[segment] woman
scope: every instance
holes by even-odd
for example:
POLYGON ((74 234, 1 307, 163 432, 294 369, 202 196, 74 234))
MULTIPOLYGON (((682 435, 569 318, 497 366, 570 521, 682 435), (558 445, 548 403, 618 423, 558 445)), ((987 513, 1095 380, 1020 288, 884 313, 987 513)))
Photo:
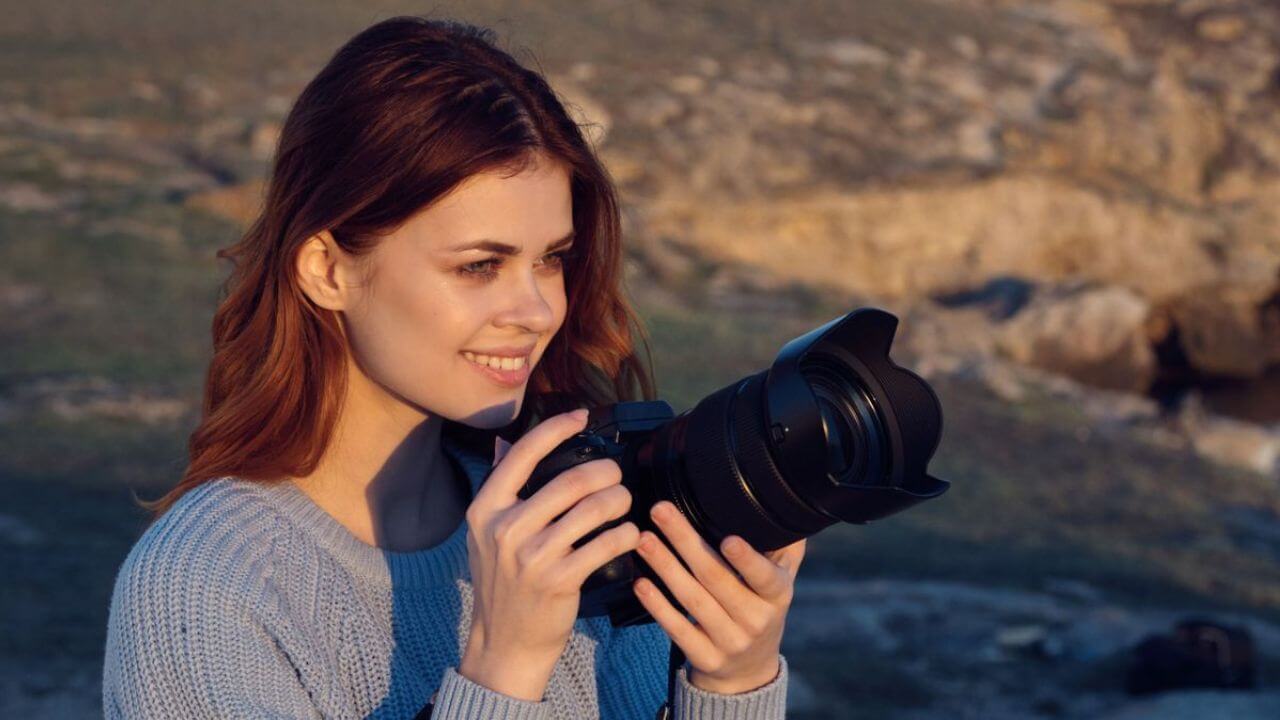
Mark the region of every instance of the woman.
POLYGON ((605 171, 544 79, 493 46, 492 32, 460 23, 404 17, 381 22, 348 41, 304 90, 285 122, 262 214, 237 244, 221 253, 235 264, 216 317, 202 422, 190 438, 190 464, 177 488, 148 506, 158 517, 123 562, 113 591, 104 669, 104 706, 108 717, 649 718, 667 697, 668 637, 689 659, 674 679, 674 716, 684 718, 770 718, 783 716, 787 668, 778 647, 803 543, 765 556, 733 537, 718 551, 707 546, 669 502, 652 508, 665 542, 627 522, 576 548, 574 542, 630 507, 616 462, 601 459, 569 469, 525 501, 515 496, 537 462, 586 423, 572 408, 628 400, 635 384, 652 400, 653 383, 631 349, 631 311, 619 293, 620 233, 616 194, 605 171), (645 580, 634 591, 658 623, 616 630, 604 619, 575 619, 582 579, 609 560, 636 548, 690 614, 684 616, 645 580))

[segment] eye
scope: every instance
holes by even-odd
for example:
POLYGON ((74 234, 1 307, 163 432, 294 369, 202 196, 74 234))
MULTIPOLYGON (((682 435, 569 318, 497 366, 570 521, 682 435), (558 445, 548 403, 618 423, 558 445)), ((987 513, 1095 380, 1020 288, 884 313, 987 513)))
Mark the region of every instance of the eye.
POLYGON ((552 264, 558 267, 563 265, 566 261, 574 256, 571 246, 557 252, 549 253, 547 257, 552 258, 552 264))
MULTIPOLYGON (((497 276, 499 268, 503 262, 501 258, 495 257, 480 261, 477 261, 460 266, 457 271, 460 276, 485 280, 490 280, 497 276)), ((549 258, 549 265, 559 271, 567 260, 574 256, 573 245, 556 252, 548 253, 545 257, 549 258)))
POLYGON ((466 276, 491 277, 497 274, 494 268, 500 264, 500 260, 496 258, 491 258, 487 260, 474 262, 464 265, 459 268, 459 274, 466 276))

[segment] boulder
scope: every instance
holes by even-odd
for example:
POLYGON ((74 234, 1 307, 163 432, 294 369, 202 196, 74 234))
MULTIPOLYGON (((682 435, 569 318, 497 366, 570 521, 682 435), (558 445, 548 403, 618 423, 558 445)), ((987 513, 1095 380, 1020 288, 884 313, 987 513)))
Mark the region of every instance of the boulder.
POLYGON ((1150 307, 1141 296, 1126 288, 1115 286, 1091 286, 1075 284, 1052 289, 1039 295, 1023 310, 1003 325, 996 340, 999 352, 1017 362, 1069 375, 1098 387, 1143 392, 1153 380, 1156 365, 1154 352, 1143 329, 1150 307))

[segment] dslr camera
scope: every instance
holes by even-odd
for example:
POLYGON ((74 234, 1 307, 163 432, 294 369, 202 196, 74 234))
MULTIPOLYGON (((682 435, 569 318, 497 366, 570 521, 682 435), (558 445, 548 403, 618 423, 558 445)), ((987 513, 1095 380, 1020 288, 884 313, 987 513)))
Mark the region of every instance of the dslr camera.
MULTIPOLYGON (((928 474, 926 466, 941 439, 942 415, 938 397, 923 379, 891 361, 888 353, 899 320, 893 314, 871 307, 852 311, 786 343, 768 369, 732 382, 677 416, 666 401, 633 401, 592 408, 585 429, 559 445, 537 465, 519 495, 525 498, 574 465, 610 457, 622 468, 622 484, 633 494, 628 514, 588 534, 578 545, 629 519, 643 529, 654 529, 647 512, 657 501, 670 500, 714 548, 728 535, 739 535, 760 551, 776 549, 812 535, 837 522, 864 523, 890 515, 945 492, 950 484, 928 474)), ((578 614, 581 618, 607 615, 615 627, 654 621, 630 591, 633 580, 646 576, 671 597, 644 561, 632 552, 620 556, 593 573, 584 584, 578 614)))

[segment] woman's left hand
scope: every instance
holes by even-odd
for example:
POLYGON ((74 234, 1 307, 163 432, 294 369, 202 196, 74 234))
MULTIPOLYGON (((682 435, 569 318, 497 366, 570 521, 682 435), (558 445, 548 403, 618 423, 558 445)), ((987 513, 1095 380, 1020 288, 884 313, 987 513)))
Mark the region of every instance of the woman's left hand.
POLYGON ((670 502, 663 501, 652 507, 651 518, 681 556, 679 560, 653 532, 643 532, 638 551, 694 621, 687 619, 648 578, 637 580, 633 588, 641 603, 685 654, 691 667, 689 681, 698 688, 720 694, 737 694, 755 689, 774 681, 779 671, 779 652, 785 619, 793 594, 793 583, 805 550, 805 540, 762 555, 740 537, 730 535, 721 545, 723 557, 698 535, 686 518, 670 502))

